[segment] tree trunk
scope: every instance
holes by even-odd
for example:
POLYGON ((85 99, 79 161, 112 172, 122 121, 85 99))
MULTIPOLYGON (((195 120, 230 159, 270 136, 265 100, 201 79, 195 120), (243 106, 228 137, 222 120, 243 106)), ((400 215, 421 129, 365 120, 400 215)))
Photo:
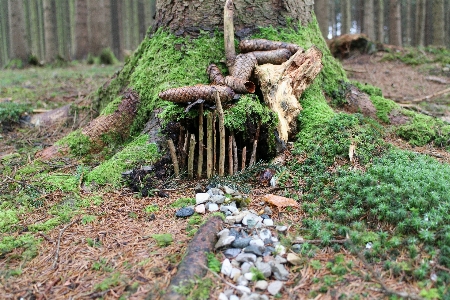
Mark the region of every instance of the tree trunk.
POLYGON ((426 6, 425 4, 425 0, 417 0, 416 5, 416 36, 416 41, 415 45, 421 47, 425 46, 424 45, 425 29, 425 15, 426 17, 425 10, 426 6))
POLYGON ((110 37, 111 30, 109 29, 111 24, 110 10, 111 6, 110 4, 110 0, 99 0, 95 1, 89 1, 88 10, 89 8, 89 37, 90 51, 95 55, 100 54, 101 50, 109 46, 110 37))
POLYGON ((341 0, 341 35, 350 33, 351 23, 351 5, 350 0, 341 0))
POLYGON ((404 41, 405 46, 410 46, 412 43, 412 36, 411 7, 412 5, 411 0, 406 0, 405 3, 405 9, 404 28, 404 41))
POLYGON ((433 45, 436 46, 445 46, 445 26, 444 19, 445 17, 444 12, 445 14, 444 7, 444 0, 434 0, 433 3, 433 45))
POLYGON ((2 68, 7 62, 9 58, 9 37, 8 6, 8 2, 6 2, 2 1, 1 3, 0 1, 0 44, 0 68, 2 68))
POLYGON ((316 0, 315 2, 314 9, 317 19, 318 24, 319 22, 319 27, 323 36, 326 39, 328 37, 329 29, 329 24, 328 11, 329 13, 328 6, 328 0, 316 0))
POLYGON ((367 35, 369 39, 375 39, 374 20, 374 9, 373 0, 367 0, 365 2, 364 0, 364 5, 363 26, 363 33, 367 35))
POLYGON ((377 38, 378 42, 383 43, 384 43, 384 25, 385 27, 384 20, 384 0, 378 0, 380 1, 376 1, 377 5, 377 38))
POLYGON ((86 58, 89 52, 88 37, 88 19, 87 0, 76 0, 75 13, 75 59, 82 59, 86 58))
MULTIPOLYGON (((220 1, 205 0, 185 1, 161 0, 156 2, 156 14, 154 31, 161 27, 167 28, 177 35, 190 35, 195 36, 199 34, 200 30, 213 31, 217 28, 223 29, 223 8, 224 2, 220 1)), ((234 16, 234 25, 237 36, 247 33, 249 29, 255 29, 260 26, 265 27, 272 25, 276 27, 281 26, 285 26, 287 17, 291 20, 294 25, 300 21, 304 26, 311 21, 313 6, 312 1, 306 0, 261 1, 253 0, 235 0, 234 3, 235 8, 239 13, 234 16)))
POLYGON ((10 31, 10 53, 12 58, 16 58, 26 62, 29 54, 29 51, 27 41, 25 22, 24 8, 24 4, 22 0, 9 0, 8 3, 10 31))
POLYGON ((58 52, 57 46, 56 25, 56 8, 54 0, 43 0, 44 18, 44 23, 45 45, 45 62, 49 62, 53 61, 56 57, 58 52))
POLYGON ((401 29, 401 18, 400 1, 398 0, 389 0, 389 43, 396 46, 402 46, 401 29))

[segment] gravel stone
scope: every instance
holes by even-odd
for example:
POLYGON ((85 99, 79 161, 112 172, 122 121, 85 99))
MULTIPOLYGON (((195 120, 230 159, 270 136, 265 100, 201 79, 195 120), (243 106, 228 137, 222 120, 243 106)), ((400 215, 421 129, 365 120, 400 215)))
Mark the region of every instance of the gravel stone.
POLYGON ((236 261, 241 262, 250 262, 254 263, 256 260, 256 255, 251 253, 241 253, 236 257, 236 261))
POLYGON ((267 281, 263 280, 260 280, 255 283, 255 288, 259 290, 265 291, 267 289, 268 285, 269 285, 267 281))
POLYGON ((250 294, 251 292, 250 288, 246 287, 248 286, 239 285, 235 288, 238 290, 242 293, 245 294, 250 294))
POLYGON ((233 189, 227 186, 223 186, 223 191, 224 189, 225 194, 230 194, 230 195, 235 193, 237 192, 233 189))
POLYGON ((196 212, 200 214, 204 214, 205 212, 205 205, 203 204, 199 204, 201 205, 197 205, 195 208, 195 212, 196 212))
POLYGON ((257 223, 261 224, 262 220, 262 218, 252 213, 249 213, 245 215, 242 220, 242 224, 243 224, 247 226, 252 227, 251 225, 256 226, 257 223), (249 220, 251 224, 249 226, 249 220), (253 221, 250 221, 251 220, 253 221))
POLYGON ((225 200, 225 196, 221 195, 214 195, 210 197, 209 200, 214 203, 218 204, 222 204, 225 200))
POLYGON ((208 193, 197 193, 196 196, 196 203, 197 205, 200 204, 204 203, 208 201, 210 196, 208 193))
POLYGON ((279 281, 274 281, 269 284, 267 289, 268 291, 271 295, 275 295, 279 293, 283 286, 283 282, 279 281))
POLYGON ((240 300, 239 297, 233 294, 231 295, 230 295, 228 300, 240 300))
POLYGON ((276 226, 276 230, 280 232, 285 232, 287 230, 287 226, 276 226))
POLYGON ((214 203, 207 203, 207 207, 208 211, 213 212, 218 211, 219 209, 218 205, 214 203))
POLYGON ((269 216, 270 216, 272 215, 272 211, 270 207, 268 206, 267 205, 264 209, 264 214, 265 214, 269 216))
POLYGON ((286 249, 283 245, 279 244, 275 246, 275 250, 278 255, 284 255, 286 253, 286 249))
POLYGON ((255 246, 264 248, 264 242, 260 239, 252 239, 249 244, 255 246))
POLYGON ((268 256, 272 255, 272 254, 275 250, 275 248, 270 246, 266 246, 265 249, 264 254, 263 252, 263 256, 268 256))
POLYGON ((266 214, 263 214, 259 216, 262 218, 265 219, 270 219, 270 216, 266 214))
POLYGON ((279 255, 278 254, 275 258, 275 262, 282 264, 283 264, 287 263, 287 259, 286 259, 279 255))
POLYGON ((227 236, 222 236, 218 241, 215 246, 215 249, 217 249, 231 244, 235 239, 235 237, 234 236, 230 236, 226 235, 227 236))
POLYGON ((220 293, 218 299, 219 300, 229 300, 227 296, 223 293, 220 293))
POLYGON ((288 253, 287 256, 287 261, 293 265, 300 265, 302 261, 301 262, 301 258, 297 255, 292 253, 288 253))
POLYGON ((270 239, 272 235, 269 229, 264 229, 260 231, 259 237, 262 239, 260 240, 270 239))
POLYGON ((301 247, 301 244, 295 244, 293 245, 292 245, 291 249, 296 253, 300 253, 302 245, 301 247))
POLYGON ((272 273, 272 270, 270 264, 265 262, 257 262, 255 265, 256 268, 262 273, 263 273, 266 278, 270 277, 272 273))
POLYGON ((229 259, 232 258, 234 258, 242 252, 242 249, 234 248, 230 248, 223 251, 224 256, 229 259))
POLYGON ((268 227, 274 226, 274 223, 272 219, 264 219, 263 222, 264 225, 268 227))
POLYGON ((247 247, 252 239, 253 238, 248 237, 246 238, 241 238, 235 239, 235 240, 232 245, 232 247, 237 248, 242 248, 240 249, 247 247))
POLYGON ((221 273, 229 277, 230 277, 232 269, 232 267, 231 263, 229 259, 225 259, 222 264, 221 271, 221 273))
POLYGON ((248 273, 251 267, 255 266, 254 265, 253 263, 245 262, 241 265, 241 270, 243 274, 248 273))
POLYGON ((194 209, 189 207, 185 207, 180 209, 176 212, 176 217, 188 217, 194 214, 194 209))
POLYGON ((244 274, 245 279, 249 280, 247 281, 252 281, 254 276, 254 274, 250 272, 244 274))
POLYGON ((207 193, 211 196, 218 195, 222 195, 224 194, 223 191, 218 188, 212 188, 208 190, 207 193))
POLYGON ((237 279, 236 284, 240 286, 246 286, 248 285, 248 281, 249 280, 245 279, 246 278, 242 275, 237 279))
POLYGON ((271 265, 271 269, 276 280, 287 281, 289 276, 289 273, 283 265, 279 263, 275 262, 270 262, 269 264, 271 265))
POLYGON ((230 275, 231 280, 232 279, 236 282, 237 280, 242 274, 241 270, 237 268, 232 268, 230 275))
POLYGON ((252 253, 258 256, 262 256, 264 251, 264 248, 261 248, 257 246, 251 245, 248 246, 244 248, 244 250, 245 253, 252 253))

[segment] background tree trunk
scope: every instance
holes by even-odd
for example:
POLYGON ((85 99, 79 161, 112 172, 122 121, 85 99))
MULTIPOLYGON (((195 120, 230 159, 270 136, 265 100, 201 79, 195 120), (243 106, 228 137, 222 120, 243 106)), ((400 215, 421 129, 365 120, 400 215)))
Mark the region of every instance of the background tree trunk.
POLYGON ((384 43, 384 0, 378 0, 377 2, 376 0, 377 6, 377 39, 380 43, 384 43))
POLYGON ((416 36, 416 41, 415 45, 421 47, 425 46, 424 45, 425 25, 425 15, 426 17, 425 10, 425 0, 417 0, 416 5, 416 36))
POLYGON ((75 13, 75 59, 82 59, 87 57, 89 51, 88 38, 88 19, 87 0, 76 0, 75 13))
POLYGON ((364 1, 364 8, 363 29, 363 33, 365 33, 369 38, 370 39, 375 39, 374 20, 374 9, 373 0, 368 0, 364 1))
POLYGON ((328 11, 329 13, 328 6, 328 0, 316 0, 314 5, 314 9, 316 16, 318 24, 319 22, 319 27, 324 38, 328 38, 329 28, 329 24, 328 11))
POLYGON ((401 27, 404 28, 404 45, 409 47, 412 43, 412 31, 411 12, 411 7, 412 5, 411 0, 405 0, 405 12, 403 20, 404 18, 404 26, 401 27))
POLYGON ((0 56, 0 67, 4 65, 8 62, 10 56, 9 53, 10 48, 9 41, 9 22, 8 17, 9 13, 8 6, 8 2, 2 1, 0 1, 0 56))
POLYGON ((445 25, 444 21, 445 19, 444 0, 434 0, 433 3, 433 45, 436 46, 445 46, 445 25))
POLYGON ((25 16, 24 14, 25 10, 24 4, 22 0, 9 0, 8 3, 10 31, 10 53, 14 53, 14 58, 18 58, 25 62, 27 61, 29 53, 27 41, 26 30, 25 16))
MULTIPOLYGON (((190 1, 183 1, 161 0, 156 2, 156 9, 155 26, 154 31, 161 27, 166 28, 178 35, 198 35, 201 30, 211 31, 217 27, 223 29, 223 8, 224 2, 220 1, 202 1, 198 0, 190 1)), ((311 0, 302 0, 266 1, 248 0, 235 0, 234 5, 239 14, 235 14, 234 21, 235 31, 238 36, 244 33, 243 29, 249 30, 255 29, 259 26, 286 26, 286 16, 292 20, 292 24, 297 24, 300 20, 303 25, 308 24, 311 19, 314 6, 311 0)))
POLYGON ((389 43, 393 45, 400 46, 402 46, 401 31, 401 10, 400 1, 398 0, 389 0, 389 43))
POLYGON ((43 3, 44 15, 45 49, 45 61, 50 62, 57 57, 57 52, 56 28, 56 8, 54 0, 44 0, 43 3))
POLYGON ((351 5, 350 0, 341 0, 341 34, 346 34, 350 33, 351 23, 351 5))

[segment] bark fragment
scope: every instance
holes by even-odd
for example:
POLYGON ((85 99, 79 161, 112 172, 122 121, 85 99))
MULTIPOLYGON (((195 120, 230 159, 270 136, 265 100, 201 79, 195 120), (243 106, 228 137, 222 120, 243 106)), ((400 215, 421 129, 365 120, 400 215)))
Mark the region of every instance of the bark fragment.
POLYGON ((174 291, 174 288, 184 285, 185 282, 197 278, 203 278, 206 273, 206 269, 202 266, 207 265, 207 253, 212 252, 217 241, 216 233, 219 232, 222 226, 223 222, 221 218, 217 216, 211 218, 203 225, 199 229, 188 246, 186 255, 178 267, 178 271, 171 280, 169 288, 170 292, 163 297, 166 299, 180 299, 182 296, 178 294, 174 291))
POLYGON ((185 103, 195 101, 199 99, 214 103, 216 100, 216 93, 218 93, 219 97, 222 102, 227 101, 231 101, 235 94, 231 88, 226 86, 214 85, 196 85, 194 86, 189 86, 169 89, 160 93, 159 92, 159 97, 165 100, 177 103, 185 103))
POLYGON ((269 40, 263 39, 253 39, 249 40, 241 40, 239 44, 239 49, 241 53, 244 53, 256 51, 264 51, 281 49, 283 48, 289 50, 293 54, 300 50, 303 51, 301 47, 295 44, 269 40))

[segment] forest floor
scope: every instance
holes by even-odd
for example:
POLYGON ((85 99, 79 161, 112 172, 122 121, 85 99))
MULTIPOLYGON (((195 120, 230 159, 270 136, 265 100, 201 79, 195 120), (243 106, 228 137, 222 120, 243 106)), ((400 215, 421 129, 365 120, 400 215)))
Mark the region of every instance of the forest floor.
MULTIPOLYGON (((0 255, 0 294, 2 299, 129 299, 162 299, 171 277, 175 272, 191 238, 190 230, 199 226, 198 222, 173 217, 177 208, 173 205, 179 198, 194 198, 194 188, 198 182, 184 182, 168 197, 139 197, 126 188, 119 190, 109 187, 96 191, 83 186, 81 175, 80 184, 75 196, 56 190, 39 197, 40 206, 33 210, 22 210, 17 213, 19 230, 13 233, 18 245, 0 255), (173 243, 161 248, 151 236, 160 233, 172 233, 173 243), (66 221, 52 226, 51 222, 56 214, 60 216, 65 213, 66 221)), ((350 298, 379 299, 388 295, 376 278, 380 277, 389 289, 417 296, 423 287, 414 280, 400 280, 380 264, 369 266, 357 255, 343 248, 338 251, 344 261, 340 267, 345 271, 338 276, 326 266, 337 256, 334 248, 324 247, 313 257, 304 256, 305 267, 292 267, 290 278, 278 299, 337 299, 350 298)), ((21 70, 4 70, 0 75, 0 102, 17 101, 29 105, 29 114, 37 113, 39 109, 51 109, 76 101, 87 101, 86 97, 104 83, 121 66, 96 66, 79 65, 65 68, 36 68, 21 70)), ((450 84, 450 71, 437 64, 408 65, 398 60, 383 60, 383 52, 372 55, 358 55, 342 61, 350 79, 380 87, 387 98, 407 102, 448 88, 450 84)), ((53 143, 74 129, 75 122, 47 128, 30 126, 23 117, 18 123, 1 123, 0 152, 1 193, 8 193, 4 186, 16 181, 26 189, 28 183, 15 177, 16 170, 31 162, 37 151, 53 143)), ((410 108, 450 121, 450 94, 411 104, 410 108)), ((251 199, 250 207, 260 210, 261 196, 274 191, 255 182, 249 195, 251 199)), ((274 223, 291 225, 302 222, 302 211, 279 213, 274 223)), ((414 148, 414 151, 433 155, 441 160, 450 162, 449 152, 426 146, 414 148)), ((77 173, 78 162, 68 158, 54 167, 55 172, 77 173)), ((216 298, 226 285, 208 273, 207 278, 215 282, 211 290, 211 297, 216 298)), ((412 148, 399 139, 392 136, 390 141, 400 147, 412 148)), ((0 225, 7 224, 8 208, 4 211, 0 225)), ((0 237, 5 241, 6 232, 0 232, 0 237)))

